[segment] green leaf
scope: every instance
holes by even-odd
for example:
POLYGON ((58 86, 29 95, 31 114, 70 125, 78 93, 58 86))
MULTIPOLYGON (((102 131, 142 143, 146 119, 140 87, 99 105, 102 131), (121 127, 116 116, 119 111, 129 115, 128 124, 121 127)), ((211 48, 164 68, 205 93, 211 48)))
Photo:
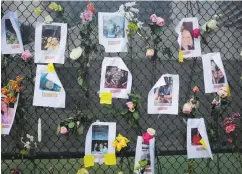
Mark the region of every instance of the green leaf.
POLYGON ((80 135, 82 135, 84 130, 84 126, 82 125, 81 124, 79 128, 78 126, 77 133, 80 135))
POLYGON ((80 75, 77 80, 78 83, 81 87, 83 84, 83 79, 80 75))
POLYGON ((133 121, 134 120, 130 119, 129 118, 128 123, 132 128, 133 122, 133 121))
POLYGON ((124 115, 128 113, 130 111, 127 109, 122 109, 120 113, 122 115, 124 115))
POLYGON ((195 109, 196 107, 196 109, 199 108, 200 104, 198 100, 196 103, 195 109))
POLYGON ((139 118, 139 114, 136 110, 136 112, 133 112, 133 118, 136 120, 140 119, 139 118))
POLYGON ((58 124, 56 134, 57 136, 59 134, 61 127, 60 129, 60 124, 58 124))
POLYGON ((75 124, 74 122, 70 122, 68 125, 68 126, 70 129, 74 128, 75 124))
POLYGON ((28 155, 29 151, 30 150, 25 149, 21 149, 23 150, 20 150, 20 154, 23 156, 28 155))

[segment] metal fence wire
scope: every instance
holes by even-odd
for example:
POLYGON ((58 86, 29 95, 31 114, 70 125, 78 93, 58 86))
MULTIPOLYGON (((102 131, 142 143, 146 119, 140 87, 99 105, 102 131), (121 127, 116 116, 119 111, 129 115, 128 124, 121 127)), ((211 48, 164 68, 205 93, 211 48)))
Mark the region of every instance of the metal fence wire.
MULTIPOLYGON (((69 57, 71 50, 80 45, 80 34, 81 22, 80 13, 85 10, 87 2, 73 1, 61 1, 57 3, 64 7, 64 18, 68 26, 68 33, 65 54, 65 64, 55 64, 55 69, 66 92, 66 109, 57 109, 33 106, 34 81, 37 65, 33 61, 26 63, 20 59, 20 55, 8 55, 6 59, 2 59, 2 75, 1 82, 3 87, 10 80, 19 75, 24 77, 23 86, 16 116, 10 135, 2 136, 2 164, 2 173, 8 174, 11 168, 17 168, 25 174, 39 173, 53 173, 74 174, 83 164, 83 160, 85 144, 85 137, 90 123, 86 123, 86 127, 82 136, 74 136, 56 135, 57 124, 62 120, 75 115, 78 108, 82 113, 93 121, 98 120, 117 123, 117 133, 121 133, 130 139, 130 149, 124 154, 123 163, 123 173, 133 173, 135 151, 137 135, 151 127, 157 131, 156 144, 155 173, 161 174, 186 173, 186 169, 192 166, 192 173, 223 174, 237 174, 242 173, 242 162, 241 150, 242 145, 241 124, 238 136, 239 144, 237 149, 226 142, 227 136, 224 131, 220 130, 214 139, 209 139, 215 160, 205 159, 187 160, 186 151, 186 125, 181 114, 175 115, 147 115, 147 100, 149 91, 162 74, 179 74, 180 80, 179 103, 179 111, 192 93, 191 89, 195 85, 199 86, 200 107, 196 116, 205 118, 207 130, 211 129, 209 125, 221 126, 224 117, 229 116, 234 112, 242 113, 242 87, 238 84, 242 73, 242 64, 240 52, 242 51, 242 2, 236 1, 217 2, 197 1, 192 2, 154 1, 138 1, 139 20, 149 24, 149 16, 153 13, 164 18, 166 22, 161 35, 161 42, 157 45, 158 51, 157 57, 154 61, 144 56, 147 48, 138 34, 129 40, 129 49, 127 53, 105 53, 103 46, 98 44, 98 25, 93 26, 93 30, 90 36, 91 40, 97 45, 97 49, 89 58, 90 62, 86 72, 88 93, 78 84, 77 79, 79 75, 85 68, 82 60, 73 61, 69 57), (220 52, 230 87, 232 99, 229 107, 220 119, 215 121, 211 114, 211 103, 213 95, 204 93, 203 72, 201 58, 186 59, 183 63, 178 62, 178 52, 177 35, 173 29, 183 17, 198 17, 200 26, 217 14, 224 14, 219 19, 219 29, 206 36, 207 44, 201 42, 202 53, 220 52), (121 57, 131 72, 133 77, 132 89, 141 95, 141 104, 139 124, 139 130, 131 128, 120 114, 111 116, 106 114, 103 107, 99 102, 99 97, 97 93, 99 89, 102 58, 116 56, 121 57), (19 138, 29 134, 37 138, 37 130, 38 118, 42 118, 42 142, 38 143, 34 153, 23 158, 18 154, 23 146, 19 138)), ((62 22, 55 13, 48 10, 49 1, 2 1, 2 15, 8 11, 17 11, 24 47, 34 53, 34 36, 36 22, 43 22, 46 15, 50 14, 55 22, 62 22), (36 16, 33 12, 36 7, 40 7, 44 10, 40 16, 36 16)), ((97 12, 109 12, 116 12, 124 2, 118 1, 93 1, 97 12)), ((118 173, 118 166, 107 166, 98 164, 88 169, 90 173, 104 174, 118 173)), ((120 99, 113 99, 113 106, 121 106, 125 101, 120 99)), ((150 33, 149 26, 143 25, 148 37, 150 33)), ((117 163, 121 160, 119 153, 117 163)))

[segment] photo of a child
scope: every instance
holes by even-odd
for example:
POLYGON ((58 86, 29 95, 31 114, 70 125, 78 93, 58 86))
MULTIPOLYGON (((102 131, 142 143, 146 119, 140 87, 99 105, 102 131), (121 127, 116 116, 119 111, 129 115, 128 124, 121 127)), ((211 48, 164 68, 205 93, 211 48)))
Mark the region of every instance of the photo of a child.
POLYGON ((194 44, 194 39, 192 35, 193 27, 193 22, 183 22, 181 29, 181 48, 179 49, 184 50, 193 50, 195 49, 194 44))
POLYGON ((202 138, 199 131, 198 132, 198 128, 191 128, 191 144, 194 146, 201 145, 200 141, 202 138))
POLYGON ((42 37, 41 46, 41 50, 46 50, 51 51, 56 50, 60 47, 59 46, 61 38, 61 26, 49 25, 43 25, 42 28, 42 37))
POLYGON ((13 27, 10 19, 6 19, 5 21, 6 31, 6 43, 9 44, 19 44, 19 39, 18 41, 17 35, 13 27))
POLYGON ((107 154, 108 152, 108 135, 109 127, 106 125, 94 125, 92 128, 92 154, 107 154))
POLYGON ((114 88, 125 89, 127 88, 128 76, 128 71, 120 69, 116 66, 107 66, 106 69, 105 80, 104 87, 107 88, 114 88))
POLYGON ((106 38, 124 38, 125 36, 125 30, 124 32, 125 26, 125 18, 122 16, 103 16, 103 36, 106 38))
POLYGON ((164 78, 166 85, 162 86, 159 87, 154 89, 154 93, 155 95, 154 99, 155 99, 154 101, 154 105, 157 106, 171 106, 172 104, 172 95, 173 81, 172 77, 164 77, 164 78))
POLYGON ((214 60, 211 59, 210 61, 212 74, 212 84, 218 84, 225 83, 225 79, 224 75, 222 71, 214 61, 214 60))

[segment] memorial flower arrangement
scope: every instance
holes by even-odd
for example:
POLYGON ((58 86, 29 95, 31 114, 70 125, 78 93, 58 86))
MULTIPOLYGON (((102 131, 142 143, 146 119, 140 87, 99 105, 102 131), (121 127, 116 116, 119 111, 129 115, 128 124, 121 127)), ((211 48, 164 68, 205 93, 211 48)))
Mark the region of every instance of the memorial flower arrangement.
POLYGON ((34 140, 34 136, 32 136, 28 134, 26 134, 26 137, 21 137, 21 142, 23 145, 24 146, 22 150, 20 150, 20 155, 22 155, 22 158, 27 155, 29 155, 29 153, 35 153, 35 148, 37 148, 37 144, 34 140))
POLYGON ((195 86, 192 91, 193 91, 193 95, 192 96, 183 106, 183 113, 187 115, 190 115, 194 117, 195 115, 196 110, 199 108, 199 98, 197 94, 200 91, 198 87, 196 86, 195 86))
POLYGON ((111 116, 118 115, 122 115, 122 117, 126 119, 128 123, 131 127, 136 128, 138 123, 139 118, 140 118, 139 114, 139 110, 141 106, 140 99, 141 101, 141 97, 140 95, 135 93, 131 93, 130 95, 129 93, 129 100, 128 98, 125 104, 123 104, 123 108, 116 108, 112 106, 114 105, 104 105, 104 109, 106 114, 109 115, 113 115, 111 116))
POLYGON ((58 124, 56 133, 57 135, 60 134, 64 135, 69 134, 75 134, 82 135, 83 133, 84 127, 81 123, 81 121, 76 118, 71 117, 69 118, 68 118, 64 120, 62 120, 60 124, 58 124))
POLYGON ((6 97, 4 98, 4 102, 8 104, 14 104, 17 100, 17 95, 21 90, 21 84, 23 80, 23 77, 18 76, 17 75, 16 80, 10 80, 6 86, 2 88, 1 89, 1 93, 5 95, 6 97))
POLYGON ((225 118, 222 124, 222 125, 229 137, 228 137, 227 141, 230 143, 234 142, 236 138, 238 135, 238 123, 241 118, 240 114, 238 113, 233 113, 231 117, 229 117, 225 118))
POLYGON ((212 110, 213 114, 214 112, 219 114, 223 114, 221 113, 226 109, 229 104, 228 97, 228 92, 229 92, 227 87, 223 86, 225 87, 221 87, 217 92, 217 93, 214 98, 211 104, 212 104, 212 110))

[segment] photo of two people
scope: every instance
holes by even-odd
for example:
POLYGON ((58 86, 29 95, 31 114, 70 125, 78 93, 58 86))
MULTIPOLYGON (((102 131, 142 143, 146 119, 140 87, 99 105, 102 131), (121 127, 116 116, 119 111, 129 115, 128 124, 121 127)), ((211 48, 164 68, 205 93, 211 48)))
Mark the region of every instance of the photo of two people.
POLYGON ((118 88, 125 89, 127 88, 128 78, 128 71, 120 69, 116 66, 108 66, 106 67, 105 80, 104 87, 107 88, 118 88))
POLYGON ((103 16, 103 37, 108 38, 124 38, 125 36, 125 18, 122 16, 103 16))
POLYGON ((210 63, 211 63, 212 79, 212 84, 218 84, 225 83, 225 78, 223 73, 221 69, 221 67, 220 69, 211 57, 210 63))
POLYGON ((18 41, 17 35, 13 27, 10 19, 6 19, 5 21, 6 33, 6 43, 9 44, 19 44, 19 39, 18 41))
POLYGON ((155 88, 154 91, 155 96, 154 99, 155 99, 154 101, 154 105, 157 106, 171 106, 172 104, 172 95, 173 81, 172 77, 164 77, 164 78, 166 85, 155 88))
POLYGON ((194 43, 194 39, 192 35, 193 29, 193 22, 183 22, 182 26, 181 27, 181 48, 179 49, 184 50, 194 50, 195 48, 194 43))
POLYGON ((91 146, 92 150, 91 149, 92 153, 93 154, 107 154, 108 152, 108 136, 109 126, 107 125, 93 125, 92 128, 92 148, 91 146))

